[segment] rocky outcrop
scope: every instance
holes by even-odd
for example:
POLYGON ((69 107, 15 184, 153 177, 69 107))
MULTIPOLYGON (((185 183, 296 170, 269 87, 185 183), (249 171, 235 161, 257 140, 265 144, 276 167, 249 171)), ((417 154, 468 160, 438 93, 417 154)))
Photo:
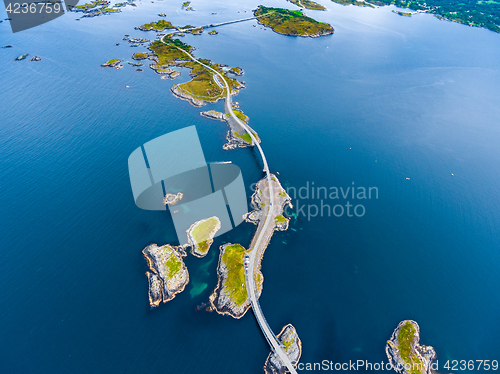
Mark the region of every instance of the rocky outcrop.
POLYGON ((432 346, 419 345, 420 335, 420 330, 417 322, 410 320, 406 320, 399 323, 386 345, 386 353, 390 363, 395 371, 400 374, 412 374, 416 373, 431 374, 431 362, 437 356, 432 346))
POLYGON ((160 247, 155 244, 151 244, 142 251, 151 272, 146 272, 149 283, 149 300, 152 307, 158 306, 162 300, 165 303, 173 299, 175 295, 183 291, 189 280, 189 274, 187 268, 184 263, 183 259, 186 255, 183 247, 175 247, 168 244, 160 247))
POLYGON ((200 116, 201 115, 205 117, 218 120, 225 121, 225 117, 224 113, 213 110, 209 110, 209 111, 200 112, 200 116))
MULTIPOLYGON (((278 339, 284 347, 286 353, 292 364, 296 366, 299 361, 302 351, 302 344, 294 326, 288 323, 277 336, 278 339)), ((287 368, 286 367, 275 353, 271 352, 266 360, 264 367, 264 373, 269 374, 283 374, 287 372, 287 368)))
MULTIPOLYGON (((220 247, 220 252, 217 270, 218 278, 218 283, 215 289, 209 298, 210 303, 212 307, 218 314, 229 315, 236 319, 242 318, 251 306, 251 304, 247 294, 245 280, 240 278, 241 288, 236 291, 240 291, 240 295, 244 295, 244 300, 235 301, 234 293, 235 287, 233 283, 235 279, 228 279, 238 272, 244 272, 243 266, 244 256, 247 252, 244 248, 240 246, 244 252, 240 259, 236 259, 231 255, 231 264, 224 261, 226 252, 236 245, 230 243, 226 243, 220 247), (241 269, 236 269, 236 272, 230 275, 229 272, 235 269, 235 265, 241 269)), ((259 282, 260 286, 256 287, 257 291, 257 297, 260 297, 262 290, 261 282, 259 282)), ((240 282, 238 282, 238 288, 240 282)))

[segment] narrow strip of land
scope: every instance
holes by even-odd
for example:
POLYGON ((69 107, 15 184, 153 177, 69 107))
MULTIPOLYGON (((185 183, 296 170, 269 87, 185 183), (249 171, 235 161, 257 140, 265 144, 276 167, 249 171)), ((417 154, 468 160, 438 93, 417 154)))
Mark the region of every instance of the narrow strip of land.
POLYGON ((204 64, 198 60, 188 52, 172 44, 169 44, 164 41, 165 35, 160 40, 165 44, 173 46, 183 52, 196 62, 213 72, 221 79, 225 86, 226 91, 225 110, 248 134, 251 138, 253 143, 258 149, 262 159, 263 163, 269 190, 269 206, 262 229, 256 233, 257 237, 250 247, 249 264, 245 272, 247 290, 255 317, 272 350, 275 352, 291 374, 297 374, 296 370, 287 355, 283 347, 277 339, 268 324, 261 309, 257 296, 255 287, 254 272, 257 255, 261 246, 267 246, 267 240, 263 240, 270 229, 274 230, 274 220, 273 216, 274 206, 274 198, 273 183, 266 158, 262 149, 259 143, 247 125, 236 116, 233 110, 231 92, 228 84, 223 75, 211 67, 204 64))

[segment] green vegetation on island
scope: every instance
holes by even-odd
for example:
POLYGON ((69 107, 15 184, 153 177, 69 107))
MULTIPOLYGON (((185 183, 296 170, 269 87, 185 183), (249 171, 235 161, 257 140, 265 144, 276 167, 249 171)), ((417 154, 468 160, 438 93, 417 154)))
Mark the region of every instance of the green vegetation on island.
POLYGON ((249 119, 249 117, 245 115, 242 111, 237 109, 233 109, 233 113, 242 121, 246 123, 248 123, 249 119))
MULTIPOLYGON (((418 337, 417 332, 415 328, 410 321, 405 322, 399 330, 398 339, 401 358, 407 363, 414 365, 417 367, 422 367, 422 363, 418 356, 413 352, 412 348, 414 344, 418 337)), ((417 370, 411 370, 410 373, 417 374, 421 372, 417 370)))
POLYGON ((105 63, 104 65, 110 65, 110 66, 119 62, 120 62, 120 59, 115 59, 117 58, 113 59, 112 59, 105 63))
POLYGON ((260 5, 253 12, 259 23, 269 27, 274 31, 281 34, 292 36, 315 37, 326 35, 333 34, 334 30, 332 26, 326 23, 319 22, 303 14, 302 12, 288 9, 267 7, 260 5))
POLYGON ((101 65, 103 67, 115 67, 115 68, 120 66, 120 63, 121 61, 122 60, 114 58, 116 59, 112 59, 101 65))
POLYGON ((284 223, 288 220, 282 215, 279 215, 275 217, 275 224, 277 225, 283 223, 284 223))
MULTIPOLYGON (((473 0, 462 2, 451 0, 368 0, 369 3, 381 6, 388 5, 394 5, 400 8, 408 8, 417 11, 424 12, 436 15, 438 18, 452 21, 475 27, 483 27, 495 32, 500 32, 500 1, 495 1, 473 0)), ((349 3, 354 5, 363 6, 367 4, 360 1, 352 0, 331 0, 341 4, 345 4, 349 3)), ((401 15, 408 15, 406 14, 397 13, 401 15)))
POLYGON ((244 72, 242 68, 240 67, 236 67, 229 69, 229 71, 228 72, 237 76, 241 76, 244 75, 244 72))
POLYGON ((145 53, 141 52, 139 52, 135 53, 132 57, 133 59, 138 60, 143 60, 147 58, 149 56, 145 53))
POLYGON ((326 8, 320 4, 317 3, 310 0, 287 0, 294 4, 300 7, 303 7, 307 9, 314 10, 326 10, 326 8))
POLYGON ((181 260, 177 259, 175 256, 171 256, 165 263, 165 266, 167 271, 167 275, 170 279, 171 278, 175 277, 179 272, 181 270, 182 264, 181 260))
POLYGON ((181 247, 174 247, 170 245, 166 245, 159 247, 155 244, 151 244, 142 251, 150 270, 146 273, 149 283, 149 300, 151 306, 158 306, 162 301, 165 303, 173 299, 177 293, 182 292, 189 281, 189 276, 187 268, 182 259, 186 254, 181 247))
POLYGON ((432 347, 419 344, 420 336, 420 330, 418 325, 415 321, 409 320, 405 320, 400 323, 394 331, 390 339, 386 345, 386 354, 393 368, 397 369, 396 371, 401 374, 431 374, 432 370, 431 367, 432 360, 436 357, 436 353, 432 347))
MULTIPOLYGON (((215 82, 214 73, 213 71, 192 60, 183 50, 190 53, 194 48, 178 39, 173 39, 170 37, 164 37, 164 43, 160 40, 155 41, 148 47, 154 54, 149 57, 157 62, 151 66, 154 70, 160 74, 170 67, 174 66, 179 67, 185 67, 191 70, 190 74, 193 80, 174 86, 171 91, 177 96, 183 99, 189 100, 194 106, 202 106, 205 102, 215 102, 225 97, 225 89, 215 82)), ((204 59, 199 59, 199 61, 220 73, 233 93, 242 87, 242 84, 235 79, 228 77, 227 73, 223 71, 220 66, 204 59)))
POLYGON ((153 30, 156 31, 163 31, 167 29, 174 29, 175 27, 168 21, 163 20, 159 20, 159 21, 146 24, 143 25, 139 27, 140 30, 145 31, 153 30))
POLYGON ((175 65, 179 61, 186 61, 187 57, 183 52, 176 48, 176 46, 189 52, 191 51, 192 47, 184 43, 178 39, 173 40, 171 39, 165 38, 165 40, 168 44, 163 43, 160 41, 155 41, 150 45, 149 49, 153 52, 157 59, 157 65, 175 65))
POLYGON ((239 244, 234 244, 226 247, 222 256, 222 260, 227 269, 227 276, 223 284, 223 287, 228 293, 233 302, 238 306, 240 306, 247 300, 248 296, 246 286, 245 272, 243 263, 245 255, 249 253, 244 247, 239 244))
POLYGON ((219 33, 215 30, 210 31, 208 34, 211 35, 216 35, 219 33))
MULTIPOLYGON (((205 101, 214 102, 225 97, 225 89, 220 87, 214 80, 214 72, 193 61, 189 61, 181 64, 180 66, 187 67, 191 69, 190 75, 194 78, 192 80, 177 86, 183 93, 186 93, 198 100, 205 101)), ((212 68, 222 74, 230 89, 232 91, 241 87, 240 83, 234 79, 228 77, 216 64, 212 64, 209 60, 199 59, 199 61, 212 68)))
POLYGON ((251 144, 252 144, 252 140, 250 135, 247 133, 241 134, 237 132, 234 133, 234 134, 236 137, 241 139, 245 141, 246 143, 251 144))

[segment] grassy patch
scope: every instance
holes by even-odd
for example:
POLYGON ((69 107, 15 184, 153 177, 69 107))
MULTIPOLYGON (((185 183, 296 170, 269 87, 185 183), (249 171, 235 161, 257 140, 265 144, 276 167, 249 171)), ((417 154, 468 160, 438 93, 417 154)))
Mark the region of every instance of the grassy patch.
POLYGON ((198 243, 200 252, 206 252, 208 249, 208 242, 210 239, 209 235, 215 228, 219 223, 218 219, 216 217, 212 217, 207 220, 199 224, 192 230, 192 235, 197 244, 198 243))
POLYGON ((201 73, 196 76, 190 81, 179 85, 178 87, 183 91, 188 93, 192 96, 204 99, 213 99, 223 97, 224 90, 217 85, 214 81, 212 77, 212 72, 207 70, 201 73))
POLYGON ((238 306, 242 305, 248 298, 246 286, 245 272, 243 263, 244 257, 248 252, 245 248, 238 244, 233 244, 225 248, 222 260, 227 268, 228 269, 227 276, 224 283, 224 287, 228 292, 234 303, 238 306))
POLYGON ((165 264, 167 271, 167 275, 170 279, 171 278, 175 277, 179 272, 181 268, 182 264, 180 260, 176 258, 176 256, 172 253, 169 258, 165 263, 165 264))
POLYGON ((159 20, 159 21, 146 24, 143 25, 139 28, 142 30, 151 30, 162 31, 168 29, 174 29, 175 27, 168 21, 163 20, 159 20))
POLYGON ((138 60, 143 60, 147 58, 147 54, 146 53, 139 52, 135 53, 132 57, 133 59, 138 60))
POLYGON ((248 119, 248 118, 244 113, 239 110, 235 109, 233 109, 233 111, 238 118, 242 121, 246 123, 248 119))
POLYGON ((412 364, 412 368, 406 372, 413 374, 420 374, 420 370, 417 369, 418 367, 423 368, 423 364, 413 351, 413 346, 415 342, 417 332, 415 328, 412 323, 408 321, 401 327, 398 333, 398 338, 399 346, 401 357, 404 361, 406 363, 412 364))
POLYGON ((110 65, 120 62, 120 60, 118 59, 113 59, 109 60, 109 61, 104 64, 106 65, 110 65))
POLYGON ((236 67, 232 68, 228 71, 236 75, 242 75, 243 73, 243 69, 240 67, 236 67))
POLYGON ((252 140, 250 135, 249 134, 245 132, 244 134, 240 134, 236 132, 234 134, 237 138, 241 138, 242 139, 246 142, 250 144, 252 144, 252 140))
POLYGON ((275 217, 275 223, 278 224, 286 222, 287 220, 283 215, 279 215, 275 217))
POLYGON ((286 352, 288 352, 294 342, 293 335, 288 338, 290 339, 284 340, 282 342, 285 347, 286 352))
POLYGON ((174 47, 175 46, 165 44, 160 41, 154 41, 150 46, 150 50, 153 51, 158 58, 158 65, 168 65, 180 60, 186 60, 187 56, 181 51, 174 47))

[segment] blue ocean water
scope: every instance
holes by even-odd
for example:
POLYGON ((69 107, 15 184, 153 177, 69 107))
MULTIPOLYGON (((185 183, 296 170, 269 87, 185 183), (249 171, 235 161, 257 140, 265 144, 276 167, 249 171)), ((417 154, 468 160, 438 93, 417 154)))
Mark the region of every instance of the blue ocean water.
MULTIPOLYGON (((441 369, 446 360, 499 360, 500 262, 499 230, 500 136, 500 36, 489 31, 441 21, 427 14, 408 18, 393 14, 390 7, 373 9, 346 7, 320 0, 329 11, 307 13, 336 27, 334 36, 312 39, 285 37, 246 22, 221 27, 217 36, 186 36, 184 41, 196 47, 196 56, 244 68, 247 87, 235 98, 259 134, 271 168, 287 187, 321 186, 346 188, 352 186, 377 187, 379 198, 361 201, 367 211, 363 217, 298 217, 287 232, 275 234, 263 260, 264 288, 260 303, 273 330, 293 322, 303 342, 302 362, 365 360, 376 362, 385 361, 384 344, 401 319, 414 319, 421 325, 421 343, 435 346, 441 369)), ((223 123, 200 117, 200 109, 173 97, 169 90, 172 84, 147 69, 141 73, 127 65, 120 70, 99 67, 111 58, 128 58, 142 48, 130 48, 120 40, 124 34, 154 38, 133 29, 165 12, 173 24, 202 24, 245 17, 259 2, 192 2, 196 12, 181 11, 181 3, 142 1, 137 8, 126 7, 121 14, 78 21, 73 13, 34 29, 13 35, 6 21, 0 25, 1 45, 12 44, 14 48, 0 50, 2 69, 0 148, 1 199, 0 307, 0 373, 260 373, 269 349, 251 313, 240 320, 195 311, 195 306, 207 300, 216 283, 217 247, 224 242, 250 243, 254 227, 248 223, 217 239, 207 259, 186 258, 192 283, 172 301, 151 311, 147 298, 146 264, 140 251, 147 245, 176 242, 175 232, 168 214, 140 211, 134 204, 128 177, 127 158, 136 147, 164 133, 196 124, 207 161, 232 161, 241 167, 248 188, 262 176, 258 154, 248 149, 222 150, 227 129, 223 123), (42 56, 42 62, 12 61, 23 52, 42 56)), ((295 207, 321 205, 320 199, 294 199, 295 207)), ((265 5, 293 7, 289 2, 274 0, 265 5)), ((205 108, 222 110, 222 102, 205 108)), ((189 80, 185 71, 178 81, 189 80)), ((325 202, 345 204, 343 199, 325 202)))

